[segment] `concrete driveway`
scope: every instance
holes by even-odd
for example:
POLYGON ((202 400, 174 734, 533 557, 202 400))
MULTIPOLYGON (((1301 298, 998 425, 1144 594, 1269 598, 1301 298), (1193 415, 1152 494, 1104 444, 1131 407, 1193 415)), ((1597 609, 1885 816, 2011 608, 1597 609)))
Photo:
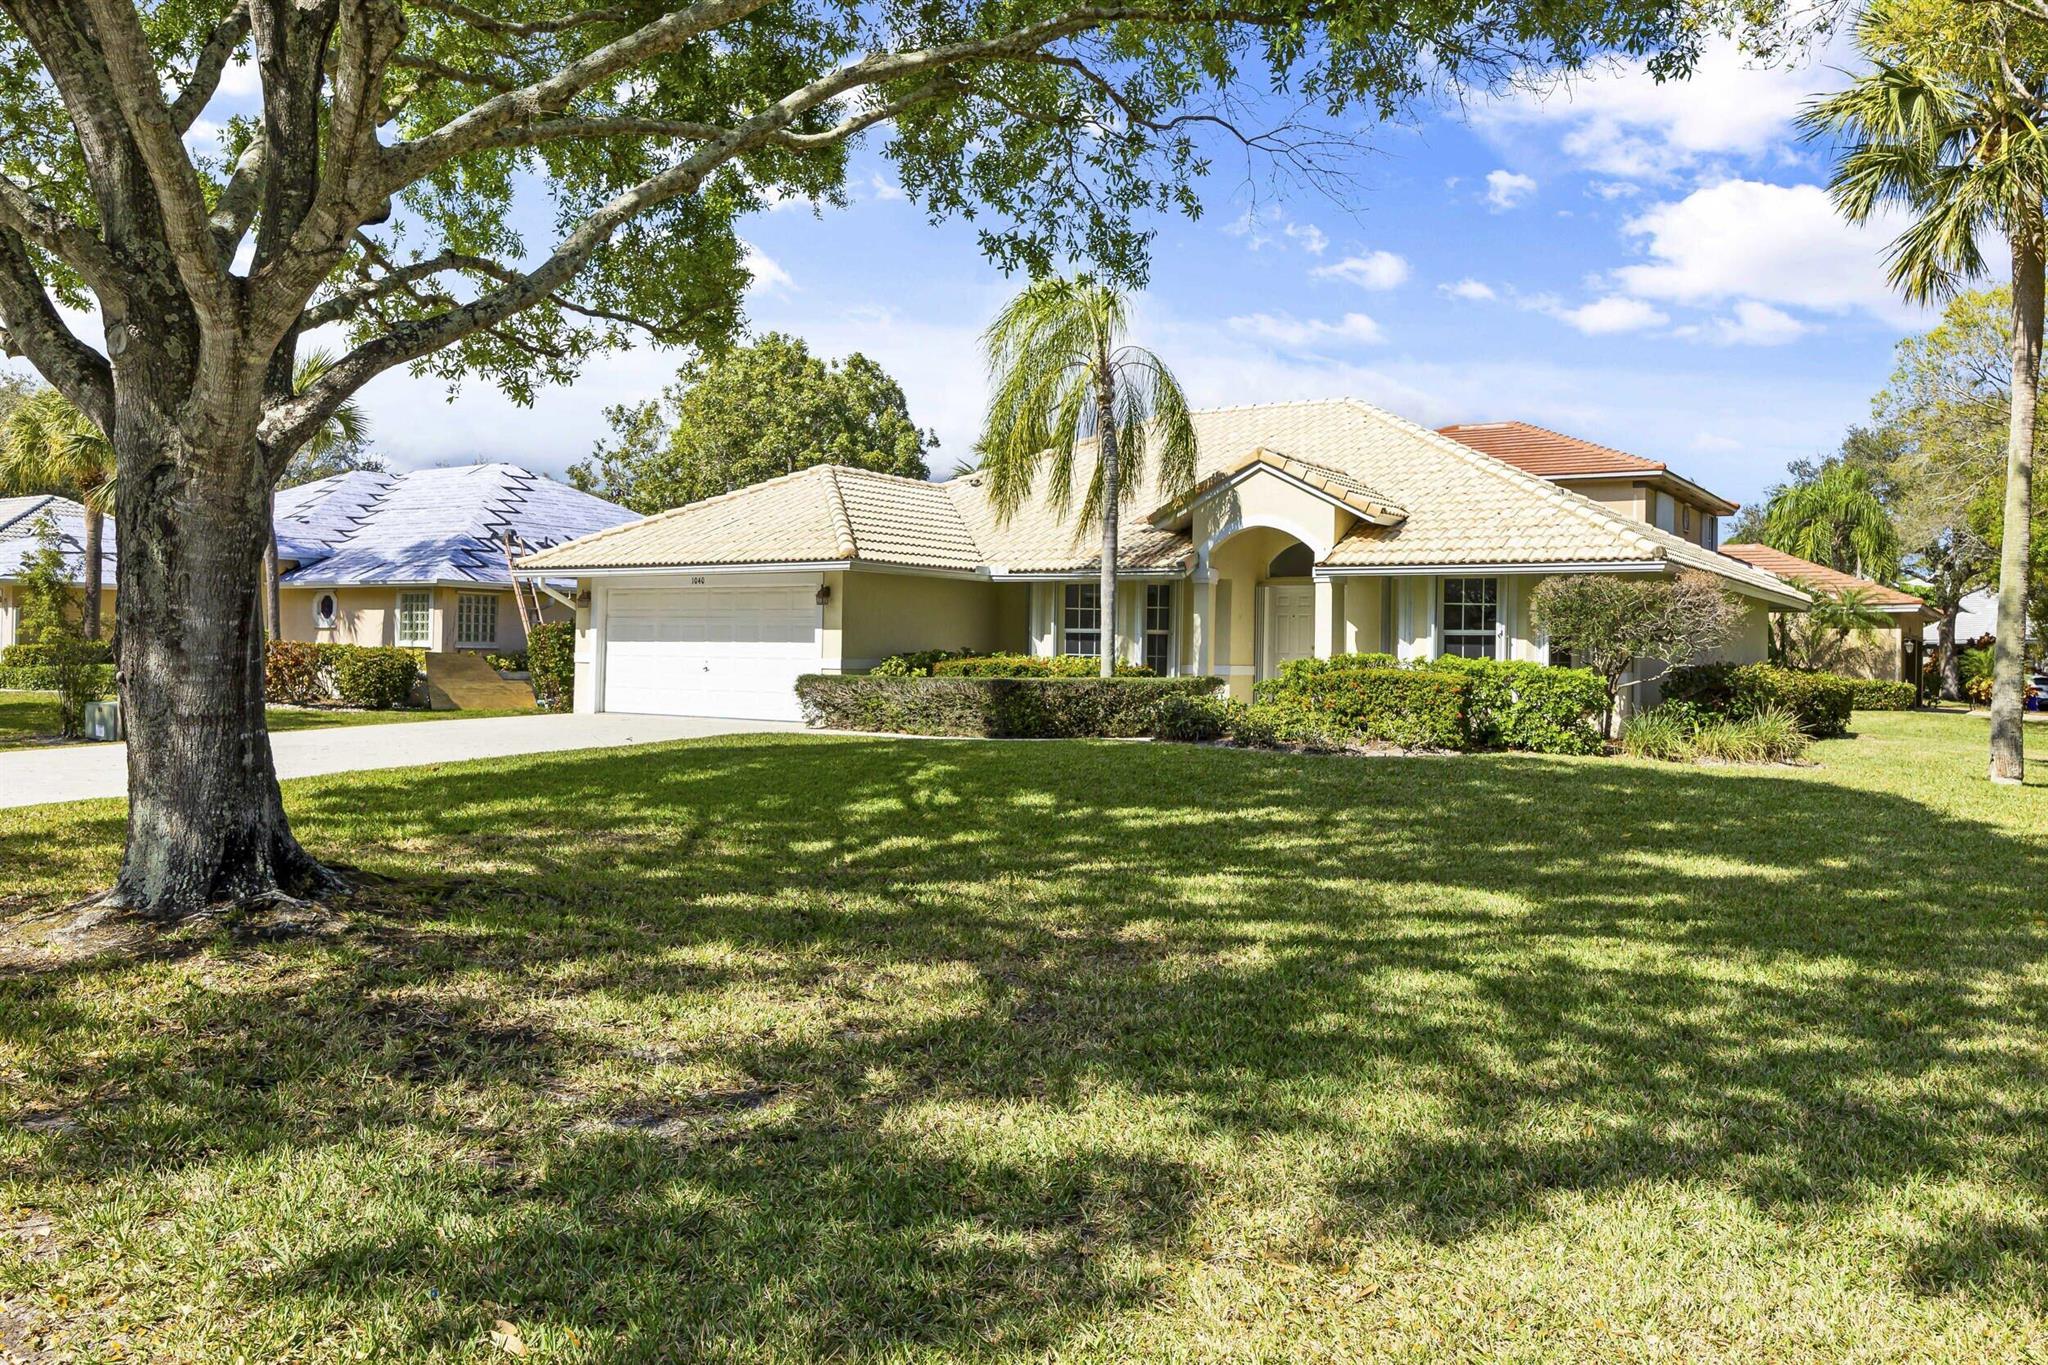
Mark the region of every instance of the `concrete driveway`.
MULTIPOLYGON (((803 727, 794 723, 617 714, 495 717, 312 729, 273 734, 271 741, 276 769, 282 779, 537 753, 603 748, 736 733, 800 731, 803 727)), ((84 744, 0 752, 0 808, 126 795, 125 744, 84 744)))

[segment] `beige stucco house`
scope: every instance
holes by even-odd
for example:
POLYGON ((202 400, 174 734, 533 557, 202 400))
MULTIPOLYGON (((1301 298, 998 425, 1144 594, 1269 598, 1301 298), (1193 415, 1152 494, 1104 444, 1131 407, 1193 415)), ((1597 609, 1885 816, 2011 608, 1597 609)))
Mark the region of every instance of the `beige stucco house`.
MULTIPOLYGON (((52 495, 42 494, 0 499, 0 649, 17 642, 22 608, 20 580, 41 544, 41 533, 45 523, 55 533, 54 545, 64 559, 64 572, 72 583, 81 585, 76 595, 82 602, 86 512, 75 500, 52 495)), ((114 529, 110 518, 103 523, 101 553, 102 570, 101 619, 103 633, 113 627, 114 582, 116 573, 114 529)))
POLYGON ((1723 546, 1723 553, 1794 583, 1809 585, 1831 595, 1853 590, 1860 592, 1867 604, 1887 619, 1887 625, 1873 629, 1868 637, 1849 640, 1838 670, 1850 676, 1908 682, 1919 688, 1924 670, 1924 632, 1941 619, 1941 614, 1919 597, 1855 575, 1847 574, 1761 544, 1742 542, 1723 546))
MULTIPOLYGON (((1124 656, 1167 673, 1217 673, 1238 697, 1293 657, 1380 650, 1411 660, 1458 654, 1549 662, 1549 645, 1530 620, 1529 593, 1548 575, 1577 573, 1670 574, 1693 568, 1713 574, 1746 605, 1743 630, 1727 657, 1763 659, 1770 610, 1805 606, 1806 597, 1772 574, 1715 552, 1710 527, 1670 530, 1634 514, 1642 498, 1602 500, 1361 401, 1329 399, 1198 412, 1198 482, 1180 494, 1138 487, 1122 519, 1119 598, 1111 606, 1124 656)), ((1096 577, 1098 539, 1058 513, 1047 488, 1009 520, 996 515, 979 474, 931 483, 823 465, 585 537, 521 559, 523 576, 575 580, 578 709, 776 718, 795 717, 794 679, 805 672, 860 671, 895 652, 941 648, 1095 655, 1104 619, 1096 577)), ((1660 467, 1620 471, 1610 481, 1669 496, 1660 467)), ((1698 490, 1701 510, 1733 505, 1698 490)))

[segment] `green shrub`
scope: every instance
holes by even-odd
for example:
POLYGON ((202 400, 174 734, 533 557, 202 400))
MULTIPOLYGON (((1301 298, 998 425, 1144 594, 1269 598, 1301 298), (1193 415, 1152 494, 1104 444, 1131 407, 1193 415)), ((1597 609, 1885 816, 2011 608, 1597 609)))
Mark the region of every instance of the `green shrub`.
POLYGON ((336 697, 346 706, 377 710, 400 708, 409 701, 420 670, 416 657, 411 650, 400 648, 330 645, 322 647, 336 697))
POLYGON ((1225 733, 1229 705, 1218 698, 1174 692, 1160 698, 1155 706, 1152 732, 1155 738, 1166 741, 1201 743, 1215 741, 1225 733))
MULTIPOLYGON (((1037 656, 1008 653, 982 655, 948 656, 935 661, 929 669, 932 676, 949 677, 1020 678, 1039 677, 1099 678, 1099 661, 1096 657, 1067 655, 1037 656)), ((1118 660, 1113 669, 1119 677, 1153 677, 1152 669, 1118 660)))
POLYGON ((1749 716, 1716 719, 1700 727, 1690 738, 1693 750, 1697 757, 1732 763, 1777 763, 1789 761, 1802 756, 1811 741, 1797 718, 1788 708, 1770 707, 1749 716))
POLYGON ((112 662, 110 643, 106 641, 90 641, 72 636, 33 642, 16 643, 0 650, 0 668, 38 668, 80 663, 88 665, 108 664, 112 662))
POLYGON ((1782 708, 1794 716, 1809 738, 1828 738, 1846 735, 1854 696, 1850 680, 1831 674, 1811 673, 1760 663, 1738 665, 1719 663, 1675 668, 1662 680, 1665 697, 1693 702, 1718 715, 1731 718, 1745 718, 1771 708, 1782 708))
POLYGON ((537 624, 528 632, 526 658, 538 704, 548 711, 565 712, 573 709, 574 667, 574 625, 570 621, 537 624))
POLYGON ((932 676, 935 665, 945 660, 968 657, 971 652, 965 649, 953 650, 938 650, 934 649, 893 654, 883 659, 870 671, 873 676, 895 677, 932 676))
POLYGON ((868 675, 806 675, 797 681, 797 694, 807 723, 834 729, 926 735, 1034 738, 1133 737, 1153 734, 1160 703, 1171 696, 1206 697, 1221 683, 1214 677, 1134 678, 893 677, 868 675))
POLYGON ((1377 662, 1387 656, 1360 655, 1321 660, 1294 660, 1277 676, 1256 685, 1256 702, 1299 709, 1301 724, 1350 741, 1379 741, 1411 748, 1466 749, 1472 746, 1470 715, 1471 681, 1464 675, 1428 668, 1386 667, 1377 662))
MULTIPOLYGON (((64 669, 48 664, 29 667, 0 666, 0 690, 62 691, 64 669)), ((115 668, 109 664, 86 665, 88 671, 79 680, 102 696, 112 693, 115 683, 115 668)))
POLYGON ((1326 714, 1310 709, 1294 699, 1231 703, 1224 716, 1224 731, 1233 742, 1252 747, 1295 747, 1314 752, 1333 752, 1349 748, 1355 737, 1332 723, 1326 714))
POLYGON ((495 670, 502 672, 524 672, 528 670, 528 654, 525 649, 501 653, 491 652, 486 654, 485 659, 488 665, 495 670))
POLYGON ((1625 721, 1620 739, 1623 752, 1635 757, 1674 762, 1690 761, 1695 753, 1692 741, 1694 727, 1690 718, 1672 706, 1666 705, 1631 714, 1625 721))
POLYGON ((1558 754, 1591 754, 1602 750, 1601 724, 1608 698, 1604 681, 1589 669, 1548 666, 1526 661, 1479 659, 1445 656, 1430 663, 1429 668, 1464 675, 1470 682, 1469 718, 1474 747, 1558 754))
POLYGON ((1900 680, 1848 678, 1852 691, 1852 708, 1856 710, 1877 711, 1897 711, 1913 709, 1919 702, 1914 684, 1900 680))
POLYGON ((309 706, 330 699, 332 692, 328 676, 328 651, 335 647, 306 642, 273 640, 267 644, 265 666, 265 694, 269 701, 292 705, 309 706))
POLYGON ((1965 679, 1962 687, 1963 697, 1973 704, 1981 706, 1990 705, 1993 688, 1993 678, 1987 674, 1965 679))

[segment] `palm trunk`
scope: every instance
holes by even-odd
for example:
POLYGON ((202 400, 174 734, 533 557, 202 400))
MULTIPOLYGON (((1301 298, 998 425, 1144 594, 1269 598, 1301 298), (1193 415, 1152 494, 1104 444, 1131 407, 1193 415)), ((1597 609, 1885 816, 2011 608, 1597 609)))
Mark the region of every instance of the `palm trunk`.
POLYGON ((2018 784, 2024 780, 2023 660, 2030 552, 2032 463, 2043 329, 2044 259, 2039 228, 2017 234, 2012 243, 2011 397, 1990 727, 1990 777, 1993 782, 2018 784))
POLYGON ((129 804, 126 846, 116 882, 101 903, 160 920, 175 919, 218 903, 335 891, 340 883, 299 846, 284 814, 264 718, 264 650, 258 569, 267 535, 268 492, 256 468, 253 441, 216 457, 174 466, 162 451, 180 436, 142 412, 115 423, 124 474, 117 495, 123 552, 118 565, 119 687, 126 727, 129 804))
POLYGON ((103 569, 102 555, 104 515, 88 503, 85 510, 85 519, 82 574, 84 593, 82 608, 82 632, 88 640, 97 640, 100 636, 103 569))
POLYGON ((1110 359, 1106 339, 1098 344, 1097 416, 1102 498, 1102 539, 1100 573, 1101 629, 1099 637, 1101 644, 1100 677, 1113 677, 1117 645, 1116 612, 1117 598, 1118 516, 1121 496, 1114 416, 1114 379, 1108 364, 1110 359))
POLYGON ((1941 699, 1949 701, 1962 700, 1962 683, 1959 658, 1956 647, 1956 621, 1961 607, 1952 605, 1946 609, 1938 626, 1938 647, 1941 653, 1939 689, 1941 699))

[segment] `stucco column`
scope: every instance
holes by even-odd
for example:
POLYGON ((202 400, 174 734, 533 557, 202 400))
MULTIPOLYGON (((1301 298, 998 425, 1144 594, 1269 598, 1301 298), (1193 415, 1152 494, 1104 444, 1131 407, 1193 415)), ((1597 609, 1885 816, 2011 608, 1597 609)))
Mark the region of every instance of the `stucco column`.
POLYGON ((1313 581, 1314 655, 1318 658, 1327 659, 1340 650, 1338 634, 1342 627, 1342 617, 1339 609, 1340 585, 1330 578, 1318 578, 1313 581))
POLYGON ((1213 673, 1216 661, 1214 657, 1215 637, 1215 574, 1204 565, 1192 577, 1190 585, 1190 621, 1192 670, 1197 675, 1213 673))

